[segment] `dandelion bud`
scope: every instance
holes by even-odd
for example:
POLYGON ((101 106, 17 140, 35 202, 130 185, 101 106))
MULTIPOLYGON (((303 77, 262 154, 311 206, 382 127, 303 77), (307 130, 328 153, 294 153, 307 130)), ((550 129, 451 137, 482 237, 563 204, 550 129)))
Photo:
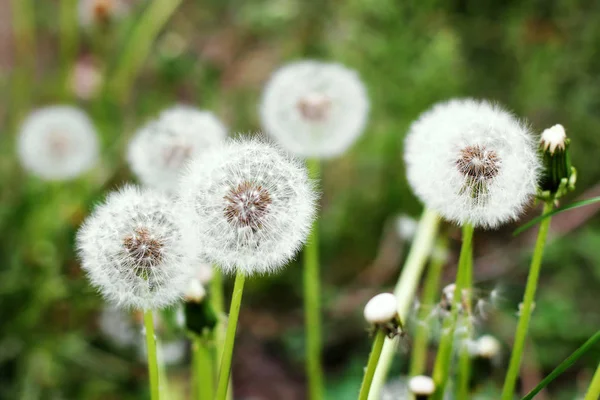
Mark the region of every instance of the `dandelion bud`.
POLYGON ((128 154, 128 161, 132 170, 144 185, 171 193, 176 190, 179 177, 188 161, 199 156, 209 148, 222 142, 226 136, 226 130, 219 120, 211 113, 184 106, 175 106, 161 113, 159 117, 138 130, 129 145, 128 154))
POLYGON ((180 219, 175 210, 171 199, 160 193, 147 190, 143 191, 131 186, 127 186, 119 191, 111 193, 103 204, 97 207, 84 223, 77 234, 77 243, 82 265, 93 285, 97 287, 107 299, 119 306, 145 310, 162 308, 175 302, 182 297, 192 272, 190 267, 195 261, 194 245, 188 242, 179 225, 180 219))
POLYGON ((499 341, 494 337, 490 335, 482 335, 476 342, 476 354, 482 358, 493 359, 497 357, 500 353, 501 349, 501 345, 499 341))
POLYGON ((87 115, 79 109, 69 106, 50 106, 33 112, 28 116, 22 125, 18 139, 18 151, 21 162, 26 169, 43 179, 50 180, 65 180, 74 178, 91 168, 96 163, 98 156, 98 139, 95 129, 87 115))
POLYGON ((539 196, 543 199, 558 199, 568 192, 574 189, 576 178, 576 173, 575 168, 571 166, 569 150, 570 141, 567 137, 564 129, 562 125, 558 124, 542 132, 540 143, 540 149, 543 159, 544 170, 541 177, 540 188, 542 192, 539 196))
POLYGON ((339 155, 353 144, 365 128, 369 106, 366 90, 357 73, 341 65, 314 61, 302 61, 287 65, 275 72, 265 88, 260 109, 261 118, 265 131, 280 143, 287 150, 302 157, 327 158, 339 155))
POLYGON ((411 393, 415 396, 416 400, 427 400, 435 391, 435 383, 431 377, 422 375, 418 375, 410 378, 409 383, 409 389, 411 393))
POLYGON ((185 301, 198 303, 202 302, 206 295, 206 291, 201 282, 197 279, 191 279, 188 284, 187 289, 185 293, 185 301))
POLYGON ((185 212, 184 223, 189 229, 189 235, 202 244, 203 258, 229 272, 237 271, 248 275, 271 272, 280 268, 291 259, 307 238, 315 212, 316 195, 305 168, 300 162, 268 144, 257 140, 234 140, 209 150, 192 162, 180 181, 179 196, 185 212))
POLYGON ((449 220, 461 224, 470 223, 477 227, 492 228, 517 218, 536 192, 539 162, 530 131, 509 113, 487 102, 468 99, 439 104, 423 114, 411 126, 405 142, 405 157, 408 180, 415 193, 427 207, 433 209, 449 220))
POLYGON ((398 306, 396 296, 390 293, 382 293, 371 298, 364 308, 364 316, 367 322, 384 331, 388 337, 392 338, 398 335, 402 335, 403 331, 399 315, 398 314, 398 306))

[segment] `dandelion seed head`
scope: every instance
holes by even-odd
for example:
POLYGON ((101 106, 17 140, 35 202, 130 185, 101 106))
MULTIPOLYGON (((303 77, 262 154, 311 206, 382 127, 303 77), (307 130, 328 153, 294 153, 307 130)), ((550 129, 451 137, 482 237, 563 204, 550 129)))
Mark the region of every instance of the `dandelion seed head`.
POLYGON ((364 316, 367 322, 371 324, 385 324, 395 319, 398 314, 398 306, 396 296, 391 293, 382 293, 375 296, 368 301, 364 309, 364 316))
POLYGON ((225 138, 227 133, 225 128, 222 124, 212 113, 185 106, 176 106, 162 112, 159 117, 144 126, 136 132, 129 145, 128 152, 128 161, 132 170, 144 185, 171 193, 176 190, 179 176, 190 159, 197 157, 210 148, 222 142, 225 138))
POLYGON ((91 168, 97 162, 99 149, 96 131, 90 120, 84 112, 77 108, 69 106, 50 106, 33 111, 22 124, 18 139, 18 152, 22 165, 33 174, 45 180, 66 180, 74 178, 91 168))
POLYGON ((405 142, 405 157, 408 179, 415 193, 426 206, 435 210, 448 220, 461 224, 470 223, 478 227, 492 228, 517 218, 536 192, 540 166, 536 148, 529 129, 506 111, 485 101, 464 99, 438 104, 423 114, 411 126, 405 142))
POLYGON ((315 212, 316 195, 313 184, 308 178, 306 169, 301 163, 276 147, 260 140, 233 140, 209 150, 192 162, 180 182, 179 196, 185 210, 185 223, 197 242, 203 244, 203 258, 228 272, 236 271, 248 274, 272 272, 280 268, 291 259, 307 238, 315 212))
POLYGON ((196 261, 195 247, 182 232, 177 208, 173 207, 172 200, 162 193, 149 190, 141 190, 133 186, 127 186, 117 192, 111 193, 103 204, 99 205, 86 220, 77 235, 77 243, 82 265, 93 285, 97 287, 108 300, 120 307, 140 309, 157 309, 170 305, 182 297, 193 272, 191 267, 196 261))
POLYGON ((356 72, 338 64, 310 61, 301 61, 286 65, 274 73, 264 90, 260 110, 262 121, 265 131, 290 152, 304 157, 329 158, 340 155, 352 145, 363 131, 366 124, 369 107, 369 103, 365 87, 356 72))

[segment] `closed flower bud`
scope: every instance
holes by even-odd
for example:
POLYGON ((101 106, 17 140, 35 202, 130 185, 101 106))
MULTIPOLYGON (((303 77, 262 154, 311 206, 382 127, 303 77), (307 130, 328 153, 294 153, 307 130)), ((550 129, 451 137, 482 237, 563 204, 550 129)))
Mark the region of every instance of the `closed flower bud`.
POLYGON ((435 391, 435 384, 432 378, 428 376, 421 375, 410 378, 409 383, 409 389, 411 393, 415 396, 416 400, 425 400, 429 398, 435 391))
POLYGON ((381 329, 388 337, 392 338, 398 335, 404 335, 403 327, 398 312, 398 305, 396 296, 391 293, 382 293, 371 298, 364 308, 364 316, 367 322, 374 326, 377 329, 381 329))
POLYGON ((544 170, 541 177, 540 186, 541 192, 538 196, 545 200, 556 200, 569 191, 573 190, 576 182, 576 173, 575 168, 571 165, 569 149, 570 142, 562 125, 558 124, 544 131, 541 136, 540 143, 540 150, 542 154, 544 170))

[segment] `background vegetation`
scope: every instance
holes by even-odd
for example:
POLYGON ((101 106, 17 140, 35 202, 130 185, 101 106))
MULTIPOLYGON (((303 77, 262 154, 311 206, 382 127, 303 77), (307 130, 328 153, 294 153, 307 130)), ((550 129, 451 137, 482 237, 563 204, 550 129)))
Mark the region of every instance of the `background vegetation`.
MULTIPOLYGON (((286 61, 309 57, 338 61, 359 71, 368 89, 373 106, 366 133, 346 156, 325 162, 320 222, 325 304, 325 361, 329 399, 355 399, 369 347, 361 310, 371 294, 391 288, 401 265, 403 244, 395 232, 395 219, 400 212, 418 217, 421 207, 407 186, 402 158, 403 137, 410 122, 433 103, 460 95, 498 100, 529 121, 536 132, 561 122, 572 139, 572 156, 579 173, 577 196, 600 195, 600 56, 600 3, 578 0, 528 1, 262 0, 184 0, 150 44, 149 57, 143 57, 141 45, 130 45, 137 29, 153 25, 142 18, 151 1, 139 1, 128 16, 95 32, 78 28, 73 14, 61 15, 59 0, 0 1, 0 395, 4 399, 134 399, 146 392, 145 369, 130 349, 117 348, 98 329, 98 314, 103 302, 84 278, 73 250, 73 236, 90 207, 109 190, 133 179, 123 160, 124 148, 135 127, 173 103, 184 102, 215 111, 235 133, 260 130, 257 105, 263 84, 273 70, 286 61), (102 136, 103 162, 84 177, 67 183, 47 183, 27 175, 15 157, 15 139, 20 121, 32 108, 57 103, 77 103, 89 112, 102 136), (91 56, 103 73, 104 83, 99 94, 88 100, 77 99, 66 83, 74 60, 91 56), (141 68, 122 78, 117 73, 128 57, 142 56, 141 68), (34 30, 26 18, 34 17, 34 30)), ((556 217, 552 226, 553 243, 547 248, 522 383, 530 388, 600 327, 598 292, 600 281, 600 222, 595 215, 597 207, 591 206, 556 217)), ((291 264, 281 275, 248 282, 234 364, 234 384, 239 398, 304 399, 301 281, 300 264, 291 264)), ((513 240, 510 227, 476 236, 475 284, 483 290, 502 288, 506 305, 492 312, 484 328, 509 344, 516 324, 515 310, 525 284, 532 231, 513 240)), ((600 356, 597 348, 549 388, 546 399, 574 399, 579 383, 586 384, 600 356)), ((495 398, 494 382, 501 382, 506 356, 498 369, 479 370, 474 382, 489 398, 495 398)), ((183 386, 189 370, 185 363, 168 369, 174 387, 183 386)), ((407 369, 400 349, 393 376, 407 369)), ((455 274, 453 261, 446 266, 445 283, 455 274)), ((445 230, 454 238, 457 229, 448 225, 445 230)))

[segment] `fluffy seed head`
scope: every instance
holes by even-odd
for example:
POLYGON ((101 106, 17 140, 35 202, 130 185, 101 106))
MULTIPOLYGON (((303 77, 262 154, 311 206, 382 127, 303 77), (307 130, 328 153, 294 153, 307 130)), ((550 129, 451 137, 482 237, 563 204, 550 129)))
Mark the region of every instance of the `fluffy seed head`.
POLYGON ((138 189, 132 186, 127 186, 119 191, 111 193, 103 204, 97 207, 80 229, 77 236, 77 242, 82 265, 93 285, 97 287, 107 299, 119 306, 140 309, 157 309, 170 305, 182 296, 192 272, 191 267, 196 262, 193 243, 188 242, 179 225, 180 217, 170 198, 159 192, 138 189))
POLYGON ((385 324, 395 319, 398 314, 398 308, 396 296, 391 293, 382 293, 371 298, 364 308, 364 316, 366 321, 372 324, 385 324))
POLYGON ((126 1, 122 0, 79 0, 78 7, 78 14, 80 25, 86 27, 94 25, 99 25, 106 24, 122 16, 128 12, 129 7, 126 1))
POLYGON ((531 134, 527 127, 501 108, 484 101, 465 99, 439 104, 423 114, 411 126, 405 142, 405 157, 408 179, 415 193, 427 207, 435 210, 447 219, 461 224, 470 223, 478 227, 491 228, 517 218, 536 192, 540 164, 531 134))
POLYGON ((412 377, 409 381, 409 388, 412 393, 416 395, 431 395, 435 390, 435 384, 432 378, 428 376, 421 375, 412 377))
POLYGON ((500 353, 501 349, 501 345, 499 341, 494 337, 490 335, 482 335, 476 342, 476 354, 481 357, 491 359, 496 357, 500 353))
POLYGON ((98 140, 96 132, 90 120, 84 112, 77 108, 69 106, 51 106, 33 111, 23 122, 18 139, 18 151, 21 162, 25 168, 35 175, 47 180, 65 180, 74 178, 91 168, 96 163, 98 156, 98 140))
POLYGON ((266 132, 280 143, 286 150, 303 157, 326 158, 338 156, 349 148, 363 131, 367 120, 369 105, 367 94, 363 84, 356 72, 338 64, 310 61, 302 61, 289 64, 276 71, 265 88, 260 108, 262 123, 266 132))
POLYGON ((162 112, 158 118, 139 129, 129 144, 128 155, 128 160, 130 167, 144 185, 169 192, 175 192, 179 176, 187 162, 192 158, 197 157, 211 147, 223 141, 227 134, 224 126, 212 113, 198 110, 191 107, 177 106, 162 112))
POLYGON ((543 150, 546 150, 553 154, 557 148, 560 149, 565 150, 565 142, 567 137, 563 125, 557 124, 543 131, 541 136, 540 143, 543 150))
POLYGON ((197 242, 202 244, 203 258, 229 272, 237 270, 245 274, 266 273, 280 268, 289 261, 306 239, 314 216, 316 195, 303 165, 274 146, 258 140, 232 140, 222 145, 213 147, 191 163, 180 181, 179 197, 183 205, 186 225, 197 242))

